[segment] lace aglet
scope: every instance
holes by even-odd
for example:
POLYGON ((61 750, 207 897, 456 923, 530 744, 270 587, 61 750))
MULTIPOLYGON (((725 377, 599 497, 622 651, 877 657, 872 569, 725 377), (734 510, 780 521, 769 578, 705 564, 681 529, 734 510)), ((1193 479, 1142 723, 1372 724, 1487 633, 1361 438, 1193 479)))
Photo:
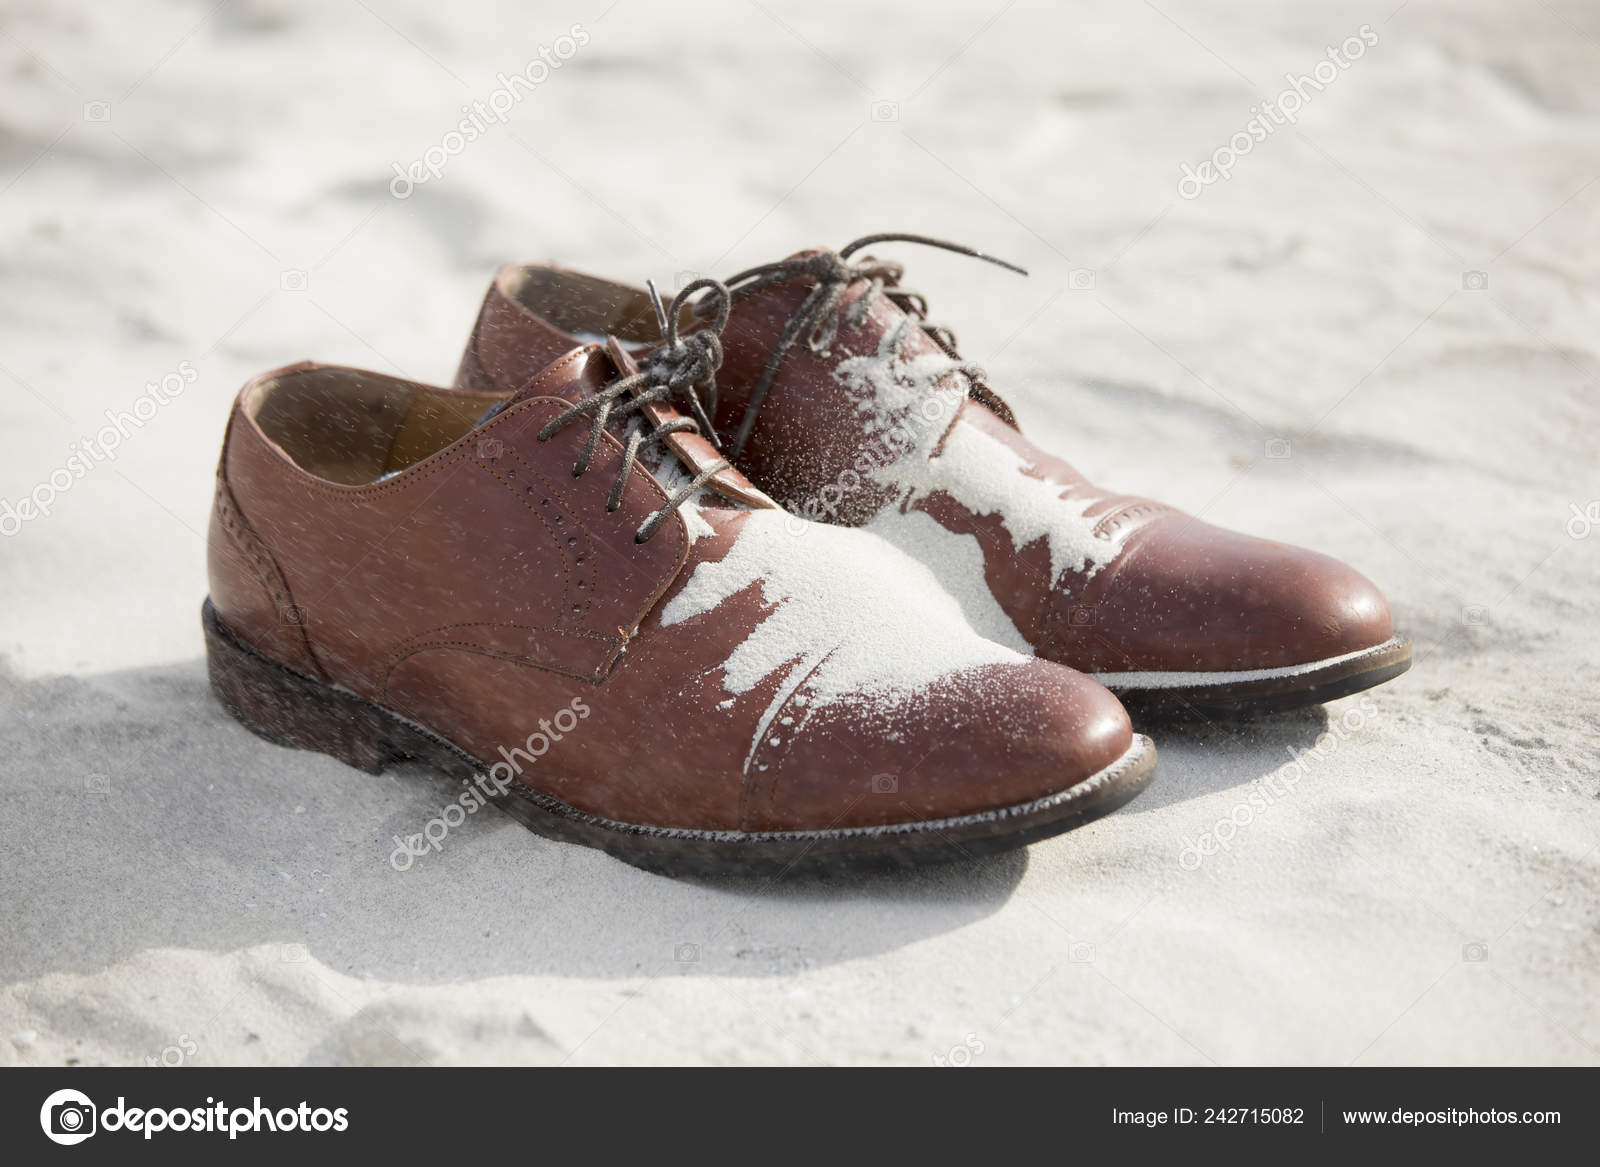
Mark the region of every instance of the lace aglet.
POLYGON ((973 252, 976 257, 1026 277, 1030 275, 1027 269, 996 256, 982 252, 973 252))
POLYGON ((669 332, 669 319, 660 294, 653 281, 647 279, 646 283, 657 320, 661 339, 666 342, 669 332))

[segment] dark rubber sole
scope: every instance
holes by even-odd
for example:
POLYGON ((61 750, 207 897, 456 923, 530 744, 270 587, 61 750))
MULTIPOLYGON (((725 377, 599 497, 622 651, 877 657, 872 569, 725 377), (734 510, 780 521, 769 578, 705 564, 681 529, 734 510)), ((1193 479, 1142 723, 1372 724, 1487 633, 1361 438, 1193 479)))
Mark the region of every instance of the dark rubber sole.
MULTIPOLYGON (((1128 752, 1113 765, 1065 790, 1019 805, 950 818, 881 826, 783 832, 750 832, 665 828, 614 821, 582 811, 516 781, 501 795, 486 781, 491 801, 527 827, 544 837, 595 847, 636 866, 668 875, 780 875, 789 873, 900 869, 1000 853, 1051 837, 1101 818, 1136 796, 1156 775, 1156 752, 1148 738, 1136 735, 1128 752)), ((208 598, 202 611, 211 686, 228 712, 254 733, 276 744, 325 753, 369 773, 379 773, 390 763, 415 759, 465 784, 486 773, 490 766, 429 729, 345 689, 316 680, 267 657, 234 636, 220 620, 208 598)))
POLYGON ((1117 673, 1096 676, 1120 699, 1134 720, 1146 722, 1249 718, 1331 701, 1374 687, 1406 672, 1412 663, 1412 647, 1408 639, 1397 637, 1370 649, 1303 666, 1244 674, 1237 680, 1216 679, 1227 674, 1196 674, 1205 680, 1195 684, 1143 685, 1119 680, 1117 673))

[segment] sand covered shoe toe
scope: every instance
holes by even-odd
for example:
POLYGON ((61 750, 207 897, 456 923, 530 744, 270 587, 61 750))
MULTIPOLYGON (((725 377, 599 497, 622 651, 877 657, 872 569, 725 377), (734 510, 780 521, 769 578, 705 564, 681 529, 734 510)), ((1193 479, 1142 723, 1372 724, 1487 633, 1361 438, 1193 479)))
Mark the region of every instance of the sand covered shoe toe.
POLYGON ((728 625, 739 629, 737 642, 693 687, 696 709, 732 710, 743 700, 755 718, 743 763, 742 820, 748 828, 779 831, 823 826, 902 829, 909 821, 968 823, 983 837, 976 820, 1000 810, 997 828, 1020 807, 1036 808, 1042 833, 1055 833, 1058 816, 1101 785, 1118 801, 1152 758, 1109 691, 1083 674, 1024 655, 979 636, 927 566, 866 532, 807 523, 777 511, 740 512, 706 506, 693 571, 660 611, 664 631, 723 649, 728 625))
POLYGON ((696 418, 713 407, 716 344, 675 336, 667 351, 637 365, 617 345, 577 347, 506 391, 447 391, 355 369, 303 364, 268 373, 245 386, 228 423, 209 540, 210 597, 203 610, 212 683, 228 710, 259 734, 376 772, 397 759, 420 759, 471 785, 537 831, 669 873, 907 865, 1012 848, 1094 819, 1133 797, 1154 774, 1155 751, 1097 681, 981 637, 930 568, 871 533, 806 522, 784 512, 717 454, 696 418))
MULTIPOLYGON (((1325 555, 1212 527, 1156 501, 1104 490, 1026 439, 982 370, 960 358, 952 332, 928 321, 926 298, 902 285, 902 267, 864 253, 867 246, 895 242, 929 244, 1011 267, 968 248, 918 236, 869 236, 835 252, 817 248, 737 274, 723 340, 726 354, 712 420, 733 463, 783 507, 818 522, 868 528, 932 567, 986 637, 1096 675, 1136 713, 1188 717, 1261 712, 1330 700, 1388 680, 1409 668, 1411 644, 1396 634, 1383 594, 1359 573, 1325 555)), ((551 265, 502 268, 490 289, 456 379, 463 390, 505 389, 585 334, 612 334, 641 354, 659 345, 660 328, 643 291, 551 265)))

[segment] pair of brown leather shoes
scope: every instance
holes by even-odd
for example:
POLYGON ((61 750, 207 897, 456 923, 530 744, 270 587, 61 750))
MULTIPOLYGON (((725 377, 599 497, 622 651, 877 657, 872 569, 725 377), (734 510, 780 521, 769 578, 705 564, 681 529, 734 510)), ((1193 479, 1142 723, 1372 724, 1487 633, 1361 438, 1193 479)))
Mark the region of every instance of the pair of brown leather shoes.
POLYGON ((210 598, 203 610, 212 683, 232 713, 266 738, 328 753, 374 773, 393 760, 416 757, 460 778, 543 834, 601 847, 625 860, 671 873, 917 863, 1012 848, 1093 820, 1133 797, 1155 774, 1155 750, 1124 712, 1210 717, 1329 700, 1389 679, 1410 664, 1381 594, 1359 574, 1322 555, 1219 530, 1153 501, 1106 493, 1022 437, 1010 410, 889 263, 856 255, 865 245, 899 239, 973 251, 913 236, 879 236, 684 287, 667 308, 646 292, 552 266, 505 267, 495 278, 451 390, 310 362, 258 376, 239 393, 224 441, 209 541, 210 598))

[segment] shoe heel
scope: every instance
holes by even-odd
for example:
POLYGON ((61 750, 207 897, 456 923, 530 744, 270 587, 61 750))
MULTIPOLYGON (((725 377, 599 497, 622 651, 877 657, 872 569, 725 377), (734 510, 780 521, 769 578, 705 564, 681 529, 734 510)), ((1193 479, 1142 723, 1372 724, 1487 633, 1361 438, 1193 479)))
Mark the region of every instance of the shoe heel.
POLYGON ((270 659, 243 643, 222 623, 208 597, 202 609, 202 621, 206 638, 210 685, 228 712, 254 733, 277 744, 324 753, 369 773, 380 773, 387 763, 403 758, 405 753, 388 742, 382 713, 356 695, 315 680, 270 659))

